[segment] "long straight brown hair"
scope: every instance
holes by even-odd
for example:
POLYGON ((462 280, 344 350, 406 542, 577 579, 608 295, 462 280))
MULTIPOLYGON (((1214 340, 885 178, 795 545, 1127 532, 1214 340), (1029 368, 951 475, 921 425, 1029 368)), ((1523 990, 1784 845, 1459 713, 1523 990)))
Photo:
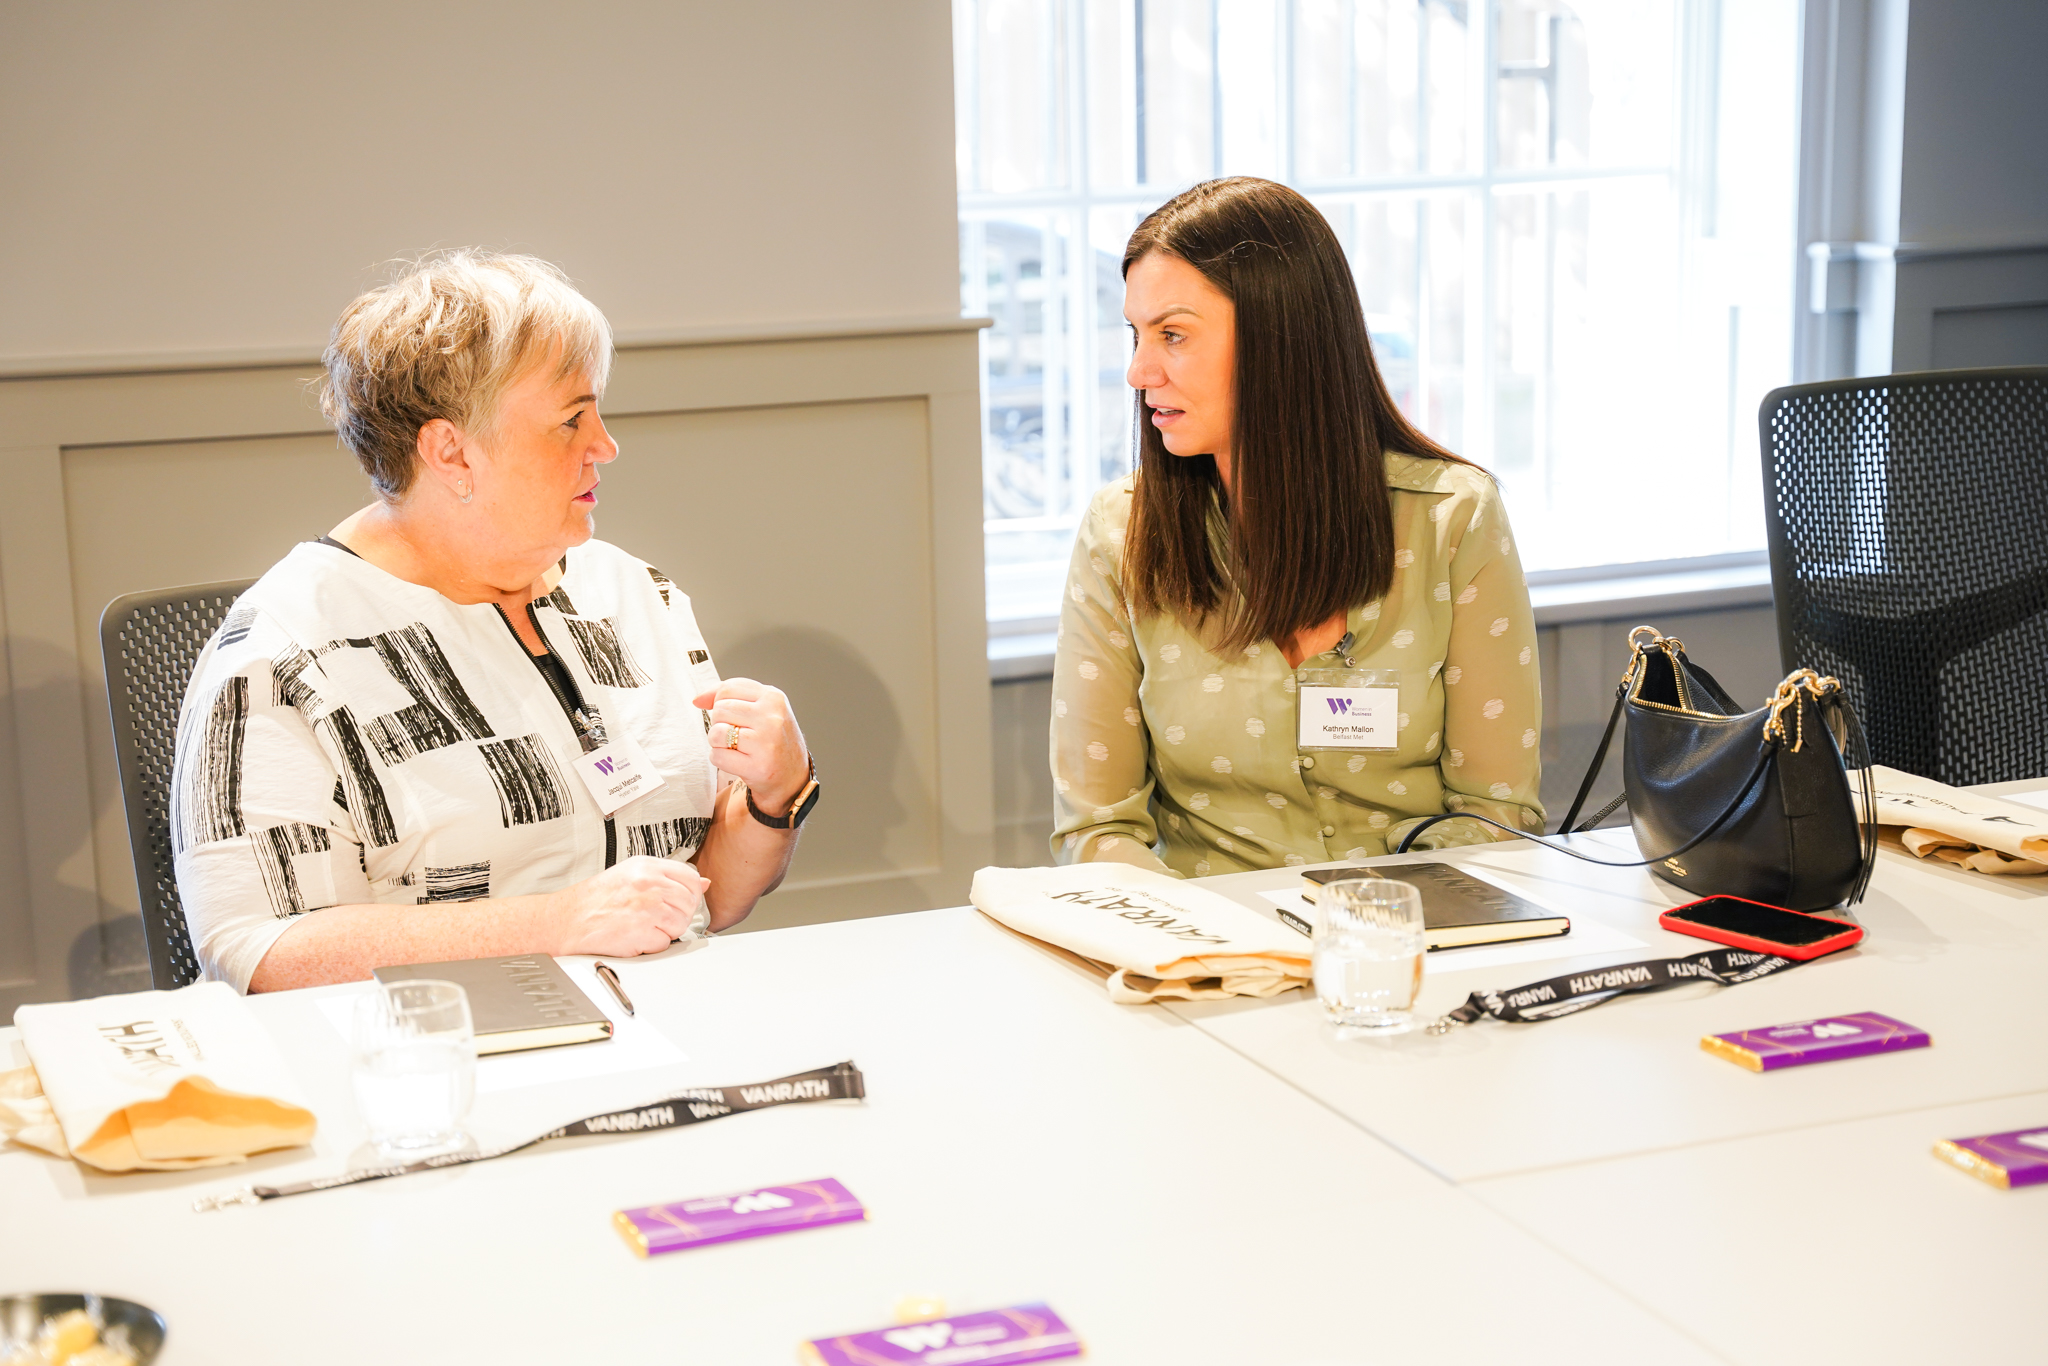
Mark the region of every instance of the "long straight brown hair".
POLYGON ((1142 391, 1136 395, 1140 459, 1124 569, 1135 610, 1181 615, 1228 654, 1267 638, 1281 643, 1389 590, 1393 580, 1394 533, 1384 465, 1387 450, 1468 464, 1413 427, 1398 410, 1374 361, 1357 287, 1338 239, 1322 215, 1300 194, 1273 181, 1237 176, 1198 184, 1155 210, 1134 230, 1123 256, 1123 273, 1146 254, 1161 252, 1187 261, 1234 303, 1236 412, 1232 432, 1233 489, 1227 499, 1212 455, 1174 456, 1149 420, 1142 391), (1228 525, 1223 565, 1212 549, 1209 522, 1220 505, 1228 525))

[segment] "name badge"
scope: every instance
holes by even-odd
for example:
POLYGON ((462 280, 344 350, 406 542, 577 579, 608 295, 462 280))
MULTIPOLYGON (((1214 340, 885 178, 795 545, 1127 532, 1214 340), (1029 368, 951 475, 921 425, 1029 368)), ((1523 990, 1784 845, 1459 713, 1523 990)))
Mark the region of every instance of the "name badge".
POLYGON ((665 781, 655 769, 650 759, 631 737, 621 731, 601 748, 583 754, 573 765, 596 801, 602 814, 608 817, 625 805, 665 785, 665 781))
POLYGON ((1399 747, 1399 700, 1398 671, 1382 670, 1316 669, 1298 673, 1298 748, 1305 750, 1392 750, 1399 747))

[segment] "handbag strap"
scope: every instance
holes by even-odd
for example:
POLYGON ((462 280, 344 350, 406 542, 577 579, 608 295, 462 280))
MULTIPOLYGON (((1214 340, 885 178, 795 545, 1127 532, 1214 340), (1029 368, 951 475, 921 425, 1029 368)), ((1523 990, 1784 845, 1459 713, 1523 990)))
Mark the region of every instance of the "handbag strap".
POLYGON ((1462 812, 1448 812, 1426 818, 1407 833, 1394 853, 1408 853, 1416 837, 1434 825, 1448 820, 1465 819, 1477 821, 1583 861, 1618 868, 1644 867, 1683 855, 1707 839, 1742 806, 1776 753, 1776 741, 1764 744, 1747 779, 1731 801, 1705 828, 1677 848, 1658 856, 1632 861, 1615 861, 1596 858, 1553 842, 1551 837, 1531 835, 1488 817, 1462 812))
MULTIPOLYGON (((1622 683, 1617 685, 1614 705, 1604 732, 1567 813, 1557 829, 1559 834, 1579 833, 1572 828, 1607 757, 1613 736, 1624 710, 1628 679, 1626 674, 1622 683)), ((1585 823, 1587 827, 1595 826, 1615 810, 1626 797, 1625 793, 1585 823)))

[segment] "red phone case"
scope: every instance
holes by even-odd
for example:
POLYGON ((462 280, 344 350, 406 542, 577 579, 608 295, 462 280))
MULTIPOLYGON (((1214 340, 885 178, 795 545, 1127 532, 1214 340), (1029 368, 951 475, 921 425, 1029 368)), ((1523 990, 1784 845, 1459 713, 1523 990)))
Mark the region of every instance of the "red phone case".
POLYGON ((1808 961, 1856 944, 1864 937, 1863 927, 1845 924, 1842 933, 1808 945, 1786 945, 1687 920, 1682 916, 1685 910, 1704 901, 1724 899, 1817 920, 1830 919, 1768 905, 1744 898, 1724 897, 1705 897, 1673 908, 1659 915, 1659 924, 1668 930, 1754 952, 1769 954, 1797 961, 1808 961))

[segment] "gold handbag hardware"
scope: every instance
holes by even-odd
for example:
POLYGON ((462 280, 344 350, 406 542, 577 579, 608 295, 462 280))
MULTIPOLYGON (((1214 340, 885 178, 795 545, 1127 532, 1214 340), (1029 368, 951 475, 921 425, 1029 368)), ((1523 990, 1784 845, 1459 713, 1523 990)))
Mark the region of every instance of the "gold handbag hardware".
POLYGON ((1804 709, 1797 706, 1801 692, 1810 695, 1817 702, 1824 697, 1842 692, 1842 686, 1837 678, 1819 675, 1809 667, 1795 671, 1779 684, 1773 696, 1766 702, 1772 711, 1762 732, 1765 740, 1782 742, 1787 732, 1782 718, 1787 708, 1794 710, 1793 742, 1791 752, 1800 752, 1803 745, 1803 725, 1804 709))

